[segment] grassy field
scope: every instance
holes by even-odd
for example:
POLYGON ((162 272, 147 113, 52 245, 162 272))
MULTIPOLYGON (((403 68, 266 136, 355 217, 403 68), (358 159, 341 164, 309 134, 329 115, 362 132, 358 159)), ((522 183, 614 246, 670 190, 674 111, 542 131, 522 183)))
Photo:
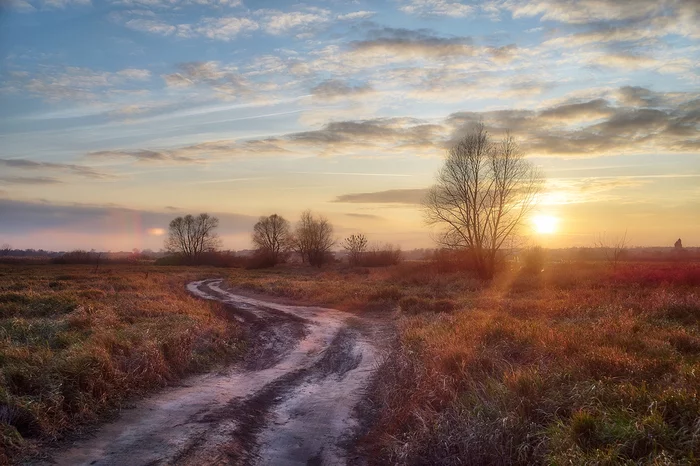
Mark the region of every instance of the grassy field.
POLYGON ((95 275, 90 267, 49 265, 0 268, 0 415, 3 447, 10 451, 26 451, 33 441, 51 439, 99 418, 128 399, 218 363, 237 358, 243 346, 240 331, 217 305, 187 296, 183 284, 196 278, 222 276, 241 290, 392 319, 397 325, 397 340, 371 390, 373 422, 360 447, 378 464, 697 464, 700 459, 700 264, 624 263, 613 269, 602 262, 548 264, 542 273, 506 273, 490 284, 457 272, 440 274, 431 263, 409 263, 374 269, 338 267, 320 270, 289 266, 265 270, 108 266, 95 275))
POLYGON ((700 264, 622 264, 614 269, 602 263, 553 264, 539 274, 505 274, 489 285, 459 273, 436 274, 429 264, 408 264, 386 269, 356 269, 303 273, 281 270, 231 273, 230 280, 244 289, 357 311, 400 309, 398 321, 399 337, 395 350, 381 369, 371 395, 377 417, 362 446, 376 464, 695 464, 700 462, 700 264))
POLYGON ((193 298, 186 293, 184 284, 201 276, 216 276, 217 271, 202 269, 114 266, 107 266, 94 273, 93 266, 42 265, 0 266, 0 464, 34 452, 39 443, 59 438, 105 417, 131 399, 176 381, 187 374, 208 369, 239 357, 245 346, 240 329, 217 304, 193 298))

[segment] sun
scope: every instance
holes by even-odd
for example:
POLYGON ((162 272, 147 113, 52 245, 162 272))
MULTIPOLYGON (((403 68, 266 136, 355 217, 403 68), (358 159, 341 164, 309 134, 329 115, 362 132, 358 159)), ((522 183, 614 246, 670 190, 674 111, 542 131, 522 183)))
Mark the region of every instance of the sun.
POLYGON ((536 233, 543 234, 552 234, 556 232, 558 223, 558 218, 554 216, 548 215, 537 215, 532 218, 533 227, 536 233))

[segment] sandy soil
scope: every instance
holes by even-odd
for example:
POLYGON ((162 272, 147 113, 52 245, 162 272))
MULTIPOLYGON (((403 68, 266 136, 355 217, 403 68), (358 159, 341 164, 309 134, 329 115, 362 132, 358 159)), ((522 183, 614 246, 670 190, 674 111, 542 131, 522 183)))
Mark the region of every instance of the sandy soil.
MULTIPOLYGON (((195 465, 209 464, 304 465, 341 465, 350 460, 348 450, 359 427, 356 407, 362 399, 372 373, 378 366, 379 344, 387 328, 333 309, 286 305, 235 294, 225 287, 220 279, 191 282, 187 290, 201 298, 220 301, 228 305, 248 330, 252 346, 243 364, 223 372, 190 378, 184 384, 137 403, 133 409, 124 411, 116 421, 102 427, 90 438, 78 441, 54 455, 53 465, 153 465, 172 464, 195 465)), ((358 458, 351 458, 356 465, 358 458)))

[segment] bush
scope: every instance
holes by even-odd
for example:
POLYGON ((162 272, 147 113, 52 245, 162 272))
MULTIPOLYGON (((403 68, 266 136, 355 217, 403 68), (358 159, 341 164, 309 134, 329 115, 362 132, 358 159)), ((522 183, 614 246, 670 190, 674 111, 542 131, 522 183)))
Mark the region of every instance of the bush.
POLYGON ((526 273, 535 274, 542 272, 546 261, 546 252, 541 246, 535 246, 525 251, 523 255, 523 264, 522 271, 526 273))
POLYGON ((77 250, 68 252, 58 257, 52 259, 51 262, 55 264, 96 264, 100 259, 100 254, 93 251, 88 252, 84 250, 77 250))
POLYGON ((247 269, 256 269, 269 268, 274 267, 277 263, 277 261, 273 255, 267 252, 262 250, 257 250, 252 256, 247 259, 245 267, 247 269))
POLYGON ((359 265, 366 267, 384 267, 398 264, 401 260, 402 254, 400 247, 395 247, 391 244, 387 244, 382 248, 375 248, 369 251, 364 252, 360 257, 359 265))
POLYGON ((469 250, 439 249, 434 252, 432 259, 436 266, 439 273, 449 273, 461 271, 471 271, 476 270, 476 265, 473 253, 469 250))

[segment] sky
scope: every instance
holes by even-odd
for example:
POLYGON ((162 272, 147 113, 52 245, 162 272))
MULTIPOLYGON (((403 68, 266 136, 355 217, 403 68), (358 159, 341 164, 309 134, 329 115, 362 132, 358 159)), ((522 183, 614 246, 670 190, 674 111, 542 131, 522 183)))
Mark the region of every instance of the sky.
POLYGON ((259 216, 279 213, 294 223, 305 208, 330 218, 338 238, 363 231, 371 242, 390 242, 408 248, 433 246, 431 229, 425 224, 420 203, 452 143, 481 121, 496 139, 509 129, 530 161, 541 169, 547 180, 532 216, 548 219, 546 233, 528 218, 521 232, 530 242, 549 247, 592 246, 598 234, 626 235, 634 246, 671 246, 679 236, 687 246, 700 246, 700 3, 696 0, 420 0, 287 2, 267 0, 0 0, 0 242, 19 248, 124 250, 161 248, 169 220, 181 214, 208 212, 221 218, 220 232, 225 249, 248 249, 252 227, 259 216))

